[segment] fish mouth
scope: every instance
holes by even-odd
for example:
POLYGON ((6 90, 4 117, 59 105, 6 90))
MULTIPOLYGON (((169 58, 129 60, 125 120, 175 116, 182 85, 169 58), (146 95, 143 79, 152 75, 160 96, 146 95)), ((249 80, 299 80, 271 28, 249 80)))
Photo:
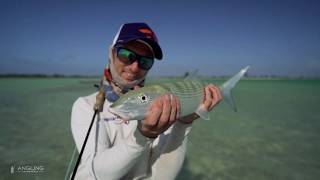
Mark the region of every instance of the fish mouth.
POLYGON ((117 117, 125 121, 128 121, 129 119, 129 117, 125 115, 121 112, 118 112, 116 111, 112 108, 108 108, 108 111, 117 117))

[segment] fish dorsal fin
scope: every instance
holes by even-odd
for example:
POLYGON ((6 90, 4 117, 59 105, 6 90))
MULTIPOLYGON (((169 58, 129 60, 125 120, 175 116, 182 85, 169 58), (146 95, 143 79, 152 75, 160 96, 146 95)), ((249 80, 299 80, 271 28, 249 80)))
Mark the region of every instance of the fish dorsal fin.
POLYGON ((188 72, 185 73, 184 78, 183 80, 187 81, 190 80, 194 80, 198 81, 199 79, 199 73, 198 75, 199 70, 197 69, 195 70, 194 70, 191 72, 190 73, 188 72))

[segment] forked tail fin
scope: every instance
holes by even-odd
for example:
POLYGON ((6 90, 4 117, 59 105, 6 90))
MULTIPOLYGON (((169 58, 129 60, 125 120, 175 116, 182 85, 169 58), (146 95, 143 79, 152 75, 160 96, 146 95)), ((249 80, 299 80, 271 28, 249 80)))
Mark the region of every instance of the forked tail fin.
POLYGON ((245 74, 250 67, 251 66, 247 66, 238 73, 222 84, 220 87, 223 98, 224 101, 228 103, 235 112, 237 111, 237 109, 235 103, 233 99, 232 92, 232 90, 238 82, 245 74))

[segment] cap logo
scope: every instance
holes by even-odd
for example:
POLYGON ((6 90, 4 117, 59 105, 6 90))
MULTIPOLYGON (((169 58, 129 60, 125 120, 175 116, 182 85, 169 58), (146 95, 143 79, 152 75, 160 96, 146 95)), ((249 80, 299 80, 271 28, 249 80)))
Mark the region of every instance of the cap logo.
POLYGON ((152 39, 157 42, 158 41, 152 30, 145 28, 140 28, 138 31, 144 34, 145 34, 146 38, 151 39, 152 39))
POLYGON ((150 35, 153 35, 153 33, 150 29, 142 28, 138 30, 140 31, 139 32, 150 35))

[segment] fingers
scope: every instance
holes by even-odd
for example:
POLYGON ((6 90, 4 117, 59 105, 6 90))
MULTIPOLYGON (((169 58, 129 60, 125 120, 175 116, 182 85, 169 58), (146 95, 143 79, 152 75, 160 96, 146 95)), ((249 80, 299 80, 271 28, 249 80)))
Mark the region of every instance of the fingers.
POLYGON ((213 108, 215 106, 221 101, 222 97, 220 91, 220 89, 216 86, 212 85, 214 84, 210 84, 207 86, 210 92, 212 97, 210 105, 208 108, 208 109, 210 112, 213 108))
POLYGON ((178 98, 175 96, 174 96, 176 100, 177 107, 176 118, 174 119, 178 119, 181 113, 181 106, 179 98, 178 98))
POLYGON ((149 108, 147 113, 148 115, 145 120, 144 118, 143 125, 149 129, 155 129, 157 127, 158 121, 159 118, 162 112, 162 106, 163 104, 161 98, 158 98, 153 102, 149 108))
POLYGON ((179 100, 177 97, 171 94, 166 94, 156 99, 151 105, 148 110, 147 116, 142 123, 141 127, 140 128, 144 133, 145 134, 159 134, 163 132, 171 126, 176 120, 179 115, 181 108, 179 100))
POLYGON ((211 102, 213 98, 210 90, 208 86, 206 86, 205 89, 205 95, 204 102, 203 103, 206 109, 207 109, 211 106, 211 102))
POLYGON ((171 110, 169 123, 172 124, 174 123, 176 119, 178 119, 179 116, 181 111, 181 107, 180 102, 178 97, 172 94, 170 94, 171 102, 171 110))
POLYGON ((171 124, 175 121, 177 112, 177 104, 176 97, 171 94, 169 95, 170 97, 171 109, 170 113, 169 124, 171 124))
POLYGON ((170 119, 168 118, 170 118, 171 108, 171 99, 169 94, 168 94, 164 95, 164 96, 162 100, 163 100, 162 112, 157 126, 159 129, 165 126, 166 126, 170 119))
POLYGON ((212 84, 210 84, 205 87, 205 97, 203 103, 204 108, 208 111, 210 111, 221 101, 222 97, 221 92, 220 94, 220 89, 216 86, 212 84))

